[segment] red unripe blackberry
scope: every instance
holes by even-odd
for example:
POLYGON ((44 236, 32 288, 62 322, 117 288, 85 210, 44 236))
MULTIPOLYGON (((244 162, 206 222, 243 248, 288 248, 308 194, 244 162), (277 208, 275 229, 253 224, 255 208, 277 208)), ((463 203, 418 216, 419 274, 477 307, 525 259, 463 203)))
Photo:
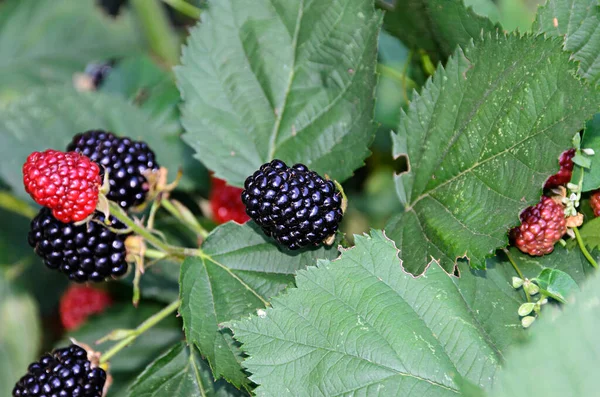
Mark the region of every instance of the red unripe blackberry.
POLYGON ((209 199, 211 207, 213 220, 218 224, 225 223, 229 221, 233 221, 242 224, 250 219, 245 210, 245 207, 241 199, 241 194, 243 189, 227 185, 224 180, 216 178, 211 178, 212 187, 209 199))
POLYGON ((574 164, 572 160, 575 155, 575 149, 570 149, 562 153, 559 159, 560 170, 557 174, 550 176, 546 182, 544 187, 547 189, 551 189, 569 183, 571 179, 574 166, 574 164))
POLYGON ((246 207, 247 214, 261 227, 265 234, 274 238, 281 244, 292 250, 312 245, 317 245, 336 232, 343 215, 342 206, 342 195, 332 181, 326 180, 313 171, 308 170, 305 165, 299 163, 290 168, 282 160, 275 160, 265 164, 245 181, 245 189, 242 193, 242 200, 246 207))
POLYGON ((595 216, 598 217, 600 216, 600 190, 595 190, 591 195, 590 200, 590 204, 593 210, 595 216))
POLYGON ((540 256, 551 253, 553 251, 555 243, 558 242, 567 231, 566 220, 564 214, 564 207, 549 197, 543 196, 540 202, 536 205, 525 209, 520 215, 521 225, 511 230, 511 236, 516 246, 523 252, 535 256, 540 256))
MULTIPOLYGON (((97 282, 104 281, 109 278, 117 278, 123 276, 127 271, 125 239, 128 235, 115 233, 97 222, 92 221, 79 225, 72 223, 63 223, 54 218, 47 208, 42 208, 38 214, 32 221, 28 239, 29 243, 34 249, 37 255, 41 257, 48 268, 65 273, 71 281, 80 282, 92 281, 97 282)), ((125 229, 124 225, 111 216, 109 226, 115 229, 125 229)), ((100 222, 104 222, 104 214, 96 213, 94 218, 100 222)))
POLYGON ((38 204, 50 208, 54 217, 62 222, 75 222, 82 221, 94 212, 97 205, 101 183, 100 170, 98 166, 88 158, 78 153, 70 152, 66 153, 53 150, 47 150, 43 152, 34 152, 29 155, 23 167, 23 178, 25 189, 38 204))
POLYGON ((143 203, 149 190, 149 185, 144 173, 148 171, 154 171, 159 169, 154 153, 145 142, 132 140, 126 137, 118 137, 109 132, 98 130, 91 130, 74 136, 71 143, 67 146, 67 150, 81 153, 101 166, 101 175, 106 169, 109 173, 109 180, 110 190, 107 195, 108 199, 118 203, 122 208, 126 209, 137 206, 143 203))
POLYGON ((91 315, 102 313, 108 307, 113 303, 111 297, 106 291, 83 285, 72 285, 62 296, 60 301, 59 310, 61 321, 65 329, 68 331, 74 330, 86 322, 87 318, 91 315))
POLYGON ((73 344, 68 347, 55 350, 50 354, 43 355, 40 360, 29 365, 27 373, 16 383, 12 393, 13 397, 35 396, 42 397, 101 397, 107 377, 106 373, 102 368, 94 367, 89 360, 86 350, 73 344))

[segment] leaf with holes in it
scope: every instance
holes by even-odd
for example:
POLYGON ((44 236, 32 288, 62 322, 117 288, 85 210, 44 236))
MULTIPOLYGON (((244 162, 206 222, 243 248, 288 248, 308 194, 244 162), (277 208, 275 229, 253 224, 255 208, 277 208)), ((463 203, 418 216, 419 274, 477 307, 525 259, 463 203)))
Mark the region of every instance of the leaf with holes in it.
POLYGON ((237 343, 233 340, 229 331, 220 326, 224 322, 240 318, 265 307, 272 296, 276 295, 293 282, 293 276, 298 269, 314 264, 317 258, 334 259, 337 255, 336 246, 296 251, 291 252, 281 249, 271 240, 264 236, 253 221, 242 225, 230 222, 216 228, 202 245, 204 255, 197 257, 188 257, 182 265, 180 279, 181 314, 183 319, 187 341, 194 344, 209 362, 216 379, 223 377, 237 387, 248 387, 248 381, 241 367, 242 356, 237 343))
POLYGON ((459 392, 455 377, 460 376, 471 383, 488 388, 492 385, 505 351, 525 336, 516 312, 523 299, 502 275, 503 269, 494 268, 489 275, 463 265, 461 278, 449 276, 434 262, 423 277, 415 278, 402 270, 394 244, 381 231, 372 231, 370 236, 356 236, 356 247, 346 250, 337 261, 319 261, 318 266, 297 272, 297 287, 272 300, 272 307, 256 316, 231 323, 235 338, 241 342, 243 349, 249 356, 243 364, 252 374, 250 379, 259 385, 255 392, 259 396, 283 396, 293 390, 295 395, 310 396, 357 395, 366 396, 456 396, 459 392))
POLYGON ((230 397, 247 395, 223 381, 214 382, 210 369, 194 347, 187 347, 184 342, 180 342, 153 362, 139 375, 133 384, 129 387, 128 396, 133 397, 172 396, 201 397, 230 397))
POLYGON ((241 187, 246 177, 264 163, 277 158, 289 163, 304 163, 319 173, 341 181, 351 176, 354 170, 362 165, 375 131, 373 116, 377 39, 383 13, 374 10, 373 0, 220 0, 213 3, 191 34, 182 56, 182 66, 175 70, 184 103, 182 110, 185 130, 184 140, 196 150, 198 158, 220 178, 241 187))
MULTIPOLYGON (((478 15, 471 7, 466 7, 463 0, 405 0, 403 1, 396 1, 394 6, 387 6, 383 8, 389 11, 385 13, 384 26, 386 30, 402 40, 409 47, 422 49, 426 51, 432 56, 446 58, 454 52, 457 46, 468 46, 472 40, 477 40, 481 38, 483 32, 491 32, 498 29, 491 20, 483 16, 478 15)), ((497 12, 497 6, 486 0, 486 5, 491 13, 497 12)))
POLYGON ((551 36, 564 36, 564 50, 573 53, 573 57, 580 62, 578 71, 580 75, 594 82, 598 82, 600 78, 600 6, 598 0, 548 0, 546 4, 539 9, 533 30, 551 36))
POLYGON ((504 36, 488 36, 476 46, 457 51, 444 68, 440 68, 401 118, 398 134, 393 134, 394 157, 407 156, 410 170, 396 177, 396 190, 405 210, 388 223, 386 231, 396 242, 406 269, 413 274, 420 274, 434 258, 447 271, 452 271, 458 257, 466 257, 474 267, 484 267, 486 258, 508 242, 507 231, 518 222, 520 211, 539 200, 545 179, 556 171, 556 162, 560 153, 571 145, 571 138, 597 109, 600 102, 599 92, 573 75, 575 66, 561 49, 560 40, 541 37, 508 35, 504 36))

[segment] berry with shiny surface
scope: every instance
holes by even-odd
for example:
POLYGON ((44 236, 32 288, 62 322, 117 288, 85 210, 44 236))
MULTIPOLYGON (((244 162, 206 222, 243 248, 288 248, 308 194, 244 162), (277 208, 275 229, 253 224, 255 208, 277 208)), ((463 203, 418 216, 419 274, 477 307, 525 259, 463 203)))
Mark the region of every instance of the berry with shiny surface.
MULTIPOLYGON (((67 275, 70 280, 77 282, 84 282, 88 281, 101 282, 109 278, 117 278, 126 274, 128 267, 126 260, 125 234, 118 234, 93 221, 78 226, 73 223, 63 223, 54 218, 47 208, 43 208, 32 221, 28 239, 29 243, 34 249, 37 255, 41 257, 48 268, 62 272, 67 275)), ((123 225, 111 216, 111 227, 117 229, 125 229, 123 225)), ((104 222, 104 215, 96 212, 95 217, 100 222, 104 222)))
POLYGON ((62 222, 77 222, 85 219, 94 212, 99 198, 99 189, 101 185, 100 168, 86 156, 72 152, 65 153, 53 150, 47 150, 43 152, 34 152, 29 155, 23 167, 23 180, 26 191, 38 204, 50 208, 54 217, 62 222))
POLYGON ((132 140, 126 137, 118 137, 112 133, 101 130, 93 130, 75 135, 71 142, 67 147, 67 150, 78 152, 88 157, 97 164, 101 166, 101 173, 104 174, 105 170, 109 172, 109 180, 110 190, 107 195, 108 199, 118 203, 122 208, 127 209, 140 205, 145 201, 149 188, 147 178, 143 175, 147 170, 154 171, 159 169, 154 153, 145 142, 132 140))
POLYGON ((284 246, 292 250, 313 245, 317 245, 336 232, 343 215, 342 206, 342 196, 332 181, 326 180, 313 171, 309 170, 305 165, 299 163, 289 168, 282 160, 275 160, 265 164, 245 181, 245 189, 242 193, 242 200, 246 207, 246 212, 262 229, 266 235, 272 237, 284 246))
POLYGON ((595 217, 599 217, 600 215, 600 190, 595 190, 591 195, 590 200, 590 204, 594 213, 595 217))
POLYGON ((69 347, 55 350, 50 354, 43 355, 40 360, 29 365, 27 373, 17 382, 12 393, 13 397, 35 396, 60 397, 101 397, 107 377, 106 373, 103 369, 93 366, 89 360, 86 350, 72 343, 69 347))
POLYGON ((520 215, 521 225, 511 230, 510 234, 516 246, 523 252, 533 256, 540 256, 551 253, 555 245, 567 231, 566 220, 564 214, 564 207, 549 197, 544 196, 538 204, 524 210, 520 215))

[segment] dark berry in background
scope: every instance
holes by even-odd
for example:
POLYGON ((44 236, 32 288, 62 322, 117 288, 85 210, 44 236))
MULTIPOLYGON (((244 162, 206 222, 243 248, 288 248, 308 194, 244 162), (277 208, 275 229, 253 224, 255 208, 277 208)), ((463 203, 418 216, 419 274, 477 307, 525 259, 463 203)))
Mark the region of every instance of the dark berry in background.
POLYGON ((143 173, 149 170, 158 170, 159 166, 156 161, 154 153, 145 142, 132 140, 126 137, 118 137, 111 133, 101 130, 93 130, 77 134, 67 147, 67 151, 75 151, 83 154, 101 166, 101 173, 107 170, 109 174, 110 191, 107 195, 108 199, 118 203, 122 208, 126 209, 140 205, 144 202, 149 189, 148 182, 143 173))
POLYGON ((265 164, 245 181, 245 189, 242 193, 242 200, 246 207, 247 214, 261 227, 265 234, 274 238, 281 244, 291 249, 296 249, 312 245, 317 245, 336 232, 343 215, 342 208, 342 195, 336 188, 333 182, 326 180, 302 164, 297 164, 289 168, 285 163, 279 160, 274 160, 265 164))
MULTIPOLYGON (((97 222, 93 221, 77 226, 73 223, 64 223, 57 220, 48 208, 42 208, 38 214, 32 221, 28 239, 29 243, 34 249, 37 255, 41 257, 48 268, 62 272, 67 275, 70 280, 77 282, 84 282, 88 281, 101 282, 111 278, 117 278, 126 274, 127 269, 125 240, 128 235, 115 233, 97 222)), ((111 217, 111 227, 117 229, 124 229, 124 225, 111 217)), ((104 222, 104 215, 100 213, 95 213, 95 219, 104 222)))
POLYGON ((91 78, 94 88, 99 88, 112 70, 114 62, 111 62, 104 63, 91 63, 86 66, 85 70, 85 74, 91 78))
POLYGON ((86 350, 73 344, 68 347, 56 350, 50 354, 43 355, 40 360, 29 365, 28 372, 18 381, 13 390, 13 397, 33 396, 80 397, 101 397, 107 377, 106 372, 100 368, 92 368, 92 364, 88 359, 86 350))

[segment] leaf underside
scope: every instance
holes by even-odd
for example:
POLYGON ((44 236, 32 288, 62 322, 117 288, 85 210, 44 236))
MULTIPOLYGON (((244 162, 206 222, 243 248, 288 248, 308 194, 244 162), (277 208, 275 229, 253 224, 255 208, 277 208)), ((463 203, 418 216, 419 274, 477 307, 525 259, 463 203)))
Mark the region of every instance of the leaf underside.
POLYGON ((373 113, 377 40, 383 14, 374 10, 371 0, 224 0, 213 3, 191 35, 183 51, 182 66, 175 70, 184 103, 183 108, 184 140, 196 150, 198 158, 219 177, 233 185, 242 186, 245 178, 261 165, 277 157, 291 164, 301 162, 318 172, 341 182, 362 164, 374 135, 373 113))
POLYGON ((410 169, 396 178, 397 193, 406 210, 388 223, 386 231, 399 247, 405 268, 413 274, 421 274, 434 258, 446 271, 451 272, 458 258, 467 257, 473 267, 485 267, 485 258, 493 254, 497 248, 507 244, 507 231, 518 222, 519 211, 539 200, 544 180, 556 171, 558 155, 570 145, 572 136, 583 127, 584 121, 596 111, 600 99, 597 90, 574 77, 575 64, 570 62, 568 54, 562 52, 560 39, 546 39, 541 36, 488 36, 477 45, 458 50, 445 67, 439 69, 401 119, 398 134, 393 134, 394 156, 407 155, 410 169))

